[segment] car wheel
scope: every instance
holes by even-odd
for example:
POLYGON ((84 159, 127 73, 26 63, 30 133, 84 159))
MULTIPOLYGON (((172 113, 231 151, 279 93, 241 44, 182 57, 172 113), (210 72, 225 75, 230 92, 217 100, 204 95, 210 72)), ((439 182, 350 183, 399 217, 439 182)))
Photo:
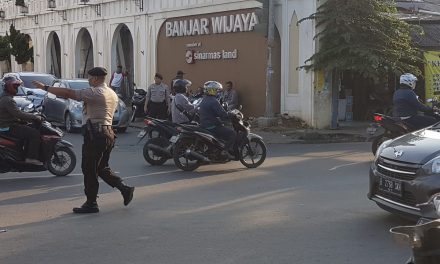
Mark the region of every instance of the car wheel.
POLYGON ((69 113, 67 113, 65 117, 65 128, 66 132, 70 133, 73 132, 72 122, 71 117, 69 113))

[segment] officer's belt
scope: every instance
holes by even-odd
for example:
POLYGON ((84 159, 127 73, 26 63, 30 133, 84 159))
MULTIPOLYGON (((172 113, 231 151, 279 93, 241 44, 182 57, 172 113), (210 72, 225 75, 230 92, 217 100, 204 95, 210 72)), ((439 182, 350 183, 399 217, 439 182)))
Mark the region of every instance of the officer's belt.
POLYGON ((88 121, 85 126, 86 126, 86 130, 93 133, 101 133, 105 130, 103 129, 111 129, 112 127, 112 125, 104 125, 100 123, 93 123, 90 121, 88 121))

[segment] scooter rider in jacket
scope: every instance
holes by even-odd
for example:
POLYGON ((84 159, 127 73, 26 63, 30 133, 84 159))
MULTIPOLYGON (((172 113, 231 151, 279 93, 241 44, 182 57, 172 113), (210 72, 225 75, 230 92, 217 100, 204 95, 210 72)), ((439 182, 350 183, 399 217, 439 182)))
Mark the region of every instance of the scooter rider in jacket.
POLYGON ((216 99, 217 93, 223 89, 222 84, 216 81, 209 81, 204 84, 204 90, 205 94, 202 101, 199 106, 200 126, 205 129, 211 131, 213 135, 225 141, 225 150, 223 154, 230 159, 235 159, 235 156, 229 153, 234 150, 232 149, 235 142, 236 134, 234 130, 223 125, 220 120, 225 120, 229 119, 228 113, 224 110, 218 100, 216 99))
POLYGON ((432 113, 433 109, 423 104, 419 101, 417 96, 413 90, 416 88, 417 77, 410 73, 406 73, 400 76, 400 88, 396 90, 393 96, 393 117, 401 117, 404 121, 417 130, 427 127, 439 121, 437 119, 431 116, 418 114, 418 112, 432 113))
POLYGON ((3 77, 4 88, 4 92, 0 97, 0 132, 18 139, 27 141, 27 150, 25 162, 36 165, 42 165, 44 164, 38 160, 40 149, 41 140, 40 139, 40 132, 36 129, 19 123, 22 121, 35 121, 40 124, 43 119, 39 116, 21 111, 17 105, 13 98, 17 93, 18 87, 23 83, 20 79, 12 75, 3 77))
POLYGON ((173 82, 174 85, 172 90, 176 93, 171 104, 171 108, 172 122, 179 124, 188 123, 191 121, 188 115, 193 115, 195 110, 193 105, 189 101, 186 95, 188 87, 191 85, 191 81, 184 79, 178 79, 173 82))

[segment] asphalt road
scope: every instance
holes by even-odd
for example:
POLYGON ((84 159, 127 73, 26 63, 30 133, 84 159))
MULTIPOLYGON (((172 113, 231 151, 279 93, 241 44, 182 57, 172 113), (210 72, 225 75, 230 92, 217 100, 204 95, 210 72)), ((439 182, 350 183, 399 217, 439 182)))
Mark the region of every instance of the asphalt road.
MULTIPOLYGON (((102 212, 91 215, 76 215, 71 212, 72 207, 82 204, 84 200, 80 162, 71 176, 55 178, 47 173, 10 173, 0 175, 0 229, 8 230, 0 234, 0 264, 73 263, 114 264, 143 263, 239 264, 280 263, 311 264, 332 263, 336 264, 405 263, 410 250, 396 245, 388 232, 390 227, 409 223, 383 211, 366 198, 368 182, 368 170, 372 157, 369 143, 326 144, 322 145, 268 145, 268 160, 258 169, 246 169, 238 162, 199 168, 196 172, 188 173, 177 170, 171 162, 159 167, 152 167, 146 164, 141 155, 141 145, 136 145, 136 130, 130 128, 127 133, 119 136, 111 161, 111 167, 122 176, 127 184, 136 186, 134 201, 127 207, 123 207, 121 194, 102 183, 98 202, 102 212)), ((66 138, 75 144, 79 161, 82 136, 69 134, 66 138)))

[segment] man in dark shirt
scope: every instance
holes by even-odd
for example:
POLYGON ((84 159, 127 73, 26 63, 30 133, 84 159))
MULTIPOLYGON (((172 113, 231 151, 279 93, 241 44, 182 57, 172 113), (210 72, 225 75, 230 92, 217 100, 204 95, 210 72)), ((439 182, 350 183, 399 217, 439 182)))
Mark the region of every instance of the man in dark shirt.
POLYGON ((405 73, 400 78, 400 88, 396 90, 393 96, 393 116, 400 117, 407 123, 415 129, 421 129, 429 126, 437 122, 437 119, 431 116, 417 114, 419 113, 417 112, 432 113, 433 109, 421 103, 418 99, 416 95, 413 90, 416 87, 417 77, 409 73, 405 73))
POLYGON ((4 92, 0 98, 0 133, 4 133, 18 139, 28 142, 25 162, 36 165, 43 165, 43 163, 38 160, 41 141, 40 138, 40 133, 38 130, 28 126, 20 124, 20 121, 34 121, 41 123, 41 117, 33 114, 25 113, 18 108, 16 103, 13 98, 17 93, 18 87, 22 84, 21 80, 14 76, 7 76, 2 79, 4 86, 4 92))
POLYGON ((223 102, 228 104, 228 110, 230 110, 237 109, 238 105, 238 95, 236 91, 233 87, 233 85, 232 81, 228 81, 227 83, 226 81, 226 88, 224 92, 223 91, 222 100, 223 102))
POLYGON ((224 154, 230 159, 235 159, 234 155, 230 154, 235 141, 236 135, 235 131, 223 125, 220 120, 226 120, 229 118, 228 114, 222 107, 216 98, 217 92, 222 89, 222 85, 218 82, 214 81, 209 81, 204 84, 205 95, 202 101, 199 106, 200 126, 210 131, 217 137, 225 141, 225 150, 224 154))

